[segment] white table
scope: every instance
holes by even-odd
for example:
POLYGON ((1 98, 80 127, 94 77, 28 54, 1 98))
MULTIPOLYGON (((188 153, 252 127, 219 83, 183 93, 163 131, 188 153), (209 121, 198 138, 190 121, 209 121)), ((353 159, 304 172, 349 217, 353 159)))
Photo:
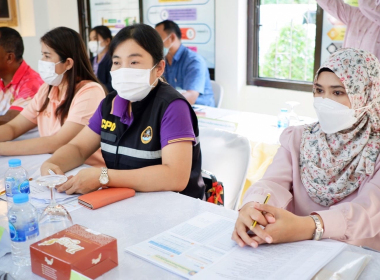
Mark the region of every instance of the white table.
MULTIPOLYGON (((179 279, 181 278, 166 271, 152 264, 127 253, 124 250, 126 247, 145 240, 157 234, 167 230, 205 211, 207 211, 225 216, 231 218, 235 218, 237 214, 233 211, 202 201, 171 192, 160 192, 158 193, 137 193, 135 197, 119 202, 107 206, 97 210, 91 210, 82 208, 71 213, 74 222, 85 226, 97 231, 116 237, 118 241, 118 248, 119 266, 103 275, 100 279, 179 279)), ((349 245, 350 250, 366 254, 372 255, 373 258, 365 270, 360 279, 378 279, 380 268, 380 254, 349 245)), ((0 259, 0 270, 7 271, 14 269, 10 254, 0 259)), ((26 273, 19 279, 42 279, 25 269, 26 273)), ((6 206, 5 202, 0 202, 0 219, 6 210, 6 206)))
MULTIPOLYGON (((235 132, 236 133, 246 137, 253 142, 261 142, 269 144, 277 144, 281 131, 277 127, 277 116, 232 110, 196 105, 194 109, 195 111, 199 111, 206 114, 197 116, 200 117, 199 126, 207 126, 202 118, 224 121, 238 124, 235 132)), ((299 116, 300 122, 291 121, 290 125, 300 125, 312 123, 318 120, 312 118, 299 116)), ((224 128, 218 127, 222 129, 224 128)))
MULTIPOLYGON (((158 192, 156 193, 137 193, 135 197, 106 206, 97 210, 91 210, 83 208, 71 212, 74 223, 80 224, 92 229, 117 238, 118 242, 118 248, 119 266, 98 279, 178 279, 181 278, 167 271, 125 252, 125 248, 154 236, 206 211, 232 218, 236 218, 237 212, 196 199, 171 192, 158 192)), ((380 265, 380 254, 354 246, 349 246, 349 250, 371 255, 373 258, 365 270, 360 279, 375 279, 379 277, 380 265)), ((49 155, 40 155, 36 156, 19 157, 31 174, 38 170, 39 166, 49 155)), ((0 259, 0 271, 10 272, 16 269, 13 265, 11 255, 9 254, 0 259)), ((0 224, 6 227, 6 201, 0 201, 0 224)), ((24 270, 19 279, 41 279, 28 269, 24 270)), ((4 167, 9 157, 0 157, 0 166, 4 167)), ((6 171, 1 167, 0 176, 6 171)))

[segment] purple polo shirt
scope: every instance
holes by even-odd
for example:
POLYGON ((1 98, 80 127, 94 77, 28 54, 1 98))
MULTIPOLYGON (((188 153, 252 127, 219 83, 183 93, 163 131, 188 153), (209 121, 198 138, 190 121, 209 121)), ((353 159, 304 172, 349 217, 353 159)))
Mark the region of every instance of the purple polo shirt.
POLYGON ((94 58, 92 68, 93 66, 93 71, 96 76, 98 75, 98 71, 99 65, 103 59, 105 57, 103 56, 102 58, 98 63, 97 59, 98 61, 98 56, 95 56, 94 58))
MULTIPOLYGON (((161 121, 160 136, 161 148, 163 148, 167 145, 183 141, 191 141, 195 144, 195 136, 192 123, 190 111, 189 107, 184 100, 179 99, 172 102, 167 108, 161 121)), ((133 112, 130 117, 127 111, 129 101, 122 98, 117 94, 114 101, 113 113, 112 114, 120 118, 120 121, 124 124, 129 126, 133 121, 133 112)), ((96 133, 100 135, 101 131, 102 113, 101 111, 103 100, 90 120, 88 126, 96 133)))

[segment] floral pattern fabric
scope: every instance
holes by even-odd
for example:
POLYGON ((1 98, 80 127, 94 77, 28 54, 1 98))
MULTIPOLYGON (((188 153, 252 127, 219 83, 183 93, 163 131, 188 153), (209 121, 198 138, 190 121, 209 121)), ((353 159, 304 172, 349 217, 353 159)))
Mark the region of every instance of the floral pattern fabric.
POLYGON ((373 174, 377 158, 380 152, 380 64, 378 59, 371 53, 355 49, 341 49, 330 56, 317 72, 316 81, 320 70, 327 67, 336 74, 344 85, 351 104, 351 108, 355 110, 355 116, 358 120, 351 128, 331 134, 325 134, 318 123, 305 126, 302 137, 300 151, 300 163, 301 179, 311 199, 318 204, 325 206, 330 206, 340 201, 355 191, 361 184, 365 177, 373 174))

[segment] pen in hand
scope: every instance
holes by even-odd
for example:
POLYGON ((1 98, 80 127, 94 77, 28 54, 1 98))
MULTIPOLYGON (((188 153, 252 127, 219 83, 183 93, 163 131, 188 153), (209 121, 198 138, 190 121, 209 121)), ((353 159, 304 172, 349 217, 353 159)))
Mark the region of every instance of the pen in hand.
MULTIPOLYGON (((263 204, 266 204, 268 202, 271 195, 272 194, 268 193, 265 199, 263 204)), ((252 226, 251 224, 250 230, 251 230, 256 226, 257 222, 258 221, 253 221, 252 226)))
POLYGON ((51 175, 56 175, 56 174, 53 170, 49 169, 48 168, 48 173, 51 175))

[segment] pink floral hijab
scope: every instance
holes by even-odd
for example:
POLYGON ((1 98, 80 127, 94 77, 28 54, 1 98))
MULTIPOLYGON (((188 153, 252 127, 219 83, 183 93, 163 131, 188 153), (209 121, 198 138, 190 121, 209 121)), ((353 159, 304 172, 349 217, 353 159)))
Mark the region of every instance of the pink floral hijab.
MULTIPOLYGON (((306 125, 303 132, 300 150, 300 159, 301 179, 311 199, 322 206, 330 206, 340 201, 355 191, 367 176, 373 175, 376 161, 380 152, 380 62, 372 53, 354 49, 342 49, 332 54, 329 58, 320 68, 329 68, 339 77, 346 89, 351 104, 351 108, 355 110, 355 116, 358 120, 351 128, 332 134, 325 134, 318 123, 306 125)), ((317 79, 320 70, 318 70, 315 80, 317 79)))

